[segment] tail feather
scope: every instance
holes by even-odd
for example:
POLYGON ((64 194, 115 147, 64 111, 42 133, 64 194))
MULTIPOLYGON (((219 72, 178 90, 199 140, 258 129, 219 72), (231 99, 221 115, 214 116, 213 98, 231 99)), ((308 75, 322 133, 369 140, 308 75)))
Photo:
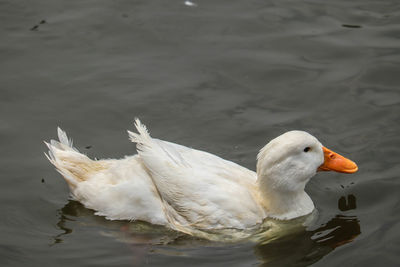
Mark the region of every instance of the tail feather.
POLYGON ((63 131, 60 127, 57 127, 58 138, 59 138, 60 143, 73 149, 77 151, 73 146, 73 142, 71 138, 69 140, 66 133, 67 132, 63 131))
POLYGON ((138 118, 135 118, 135 126, 138 132, 139 133, 133 133, 135 132, 128 131, 129 136, 131 141, 137 144, 137 148, 140 150, 143 150, 143 147, 151 145, 152 139, 145 125, 142 124, 138 118))
POLYGON ((48 154, 45 154, 49 161, 56 167, 57 171, 61 173, 67 182, 71 187, 75 187, 78 183, 86 180, 93 172, 101 170, 105 168, 104 163, 91 160, 85 155, 79 152, 73 145, 72 139, 68 139, 67 135, 62 129, 58 128, 58 133, 59 141, 51 140, 50 143, 45 142, 45 143, 49 149, 48 154))
POLYGON ((73 143, 72 139, 68 139, 68 138, 65 131, 64 131, 59 127, 57 127, 57 129, 59 141, 55 140, 50 140, 50 143, 44 142, 47 146, 49 148, 48 155, 46 153, 46 157, 51 161, 56 159, 56 155, 58 151, 74 151, 80 153, 77 149, 73 147, 73 143))

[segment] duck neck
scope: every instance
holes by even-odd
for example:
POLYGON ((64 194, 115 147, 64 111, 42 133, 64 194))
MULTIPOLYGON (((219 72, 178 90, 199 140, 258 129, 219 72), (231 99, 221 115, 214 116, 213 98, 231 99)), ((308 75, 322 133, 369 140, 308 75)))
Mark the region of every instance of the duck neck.
POLYGON ((294 191, 285 190, 281 190, 273 184, 265 182, 266 177, 259 177, 258 182, 261 203, 269 217, 279 219, 286 220, 298 217, 303 216, 312 212, 314 208, 314 205, 311 199, 308 195, 304 190, 304 187, 294 191))

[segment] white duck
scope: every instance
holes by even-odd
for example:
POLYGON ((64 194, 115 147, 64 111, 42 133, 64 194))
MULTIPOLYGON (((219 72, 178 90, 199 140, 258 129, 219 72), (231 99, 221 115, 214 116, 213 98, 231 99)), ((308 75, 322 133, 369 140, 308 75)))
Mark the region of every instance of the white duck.
POLYGON ((137 118, 135 123, 138 133, 128 132, 131 140, 137 144, 138 154, 120 159, 91 160, 85 155, 78 152, 62 130, 58 128, 59 141, 51 140, 50 144, 46 143, 49 148, 48 158, 67 181, 73 198, 89 208, 95 210, 97 215, 101 215, 111 220, 141 220, 170 227, 190 234, 199 229, 214 230, 227 228, 242 229, 250 228, 261 223, 267 217, 286 220, 312 213, 314 206, 313 202, 304 190, 306 183, 316 174, 317 170, 330 170, 347 173, 357 172, 358 168, 355 163, 322 146, 316 138, 304 131, 290 131, 274 139, 261 149, 257 157, 257 173, 214 155, 176 144, 152 138, 143 124, 137 118))

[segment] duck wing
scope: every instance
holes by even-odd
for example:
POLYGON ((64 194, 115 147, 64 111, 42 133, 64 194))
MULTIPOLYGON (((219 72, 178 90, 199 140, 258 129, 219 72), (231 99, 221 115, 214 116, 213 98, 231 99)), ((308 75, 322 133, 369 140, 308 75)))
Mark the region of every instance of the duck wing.
POLYGON ((170 223, 181 229, 190 227, 206 229, 233 228, 246 228, 261 222, 264 216, 263 211, 256 201, 255 190, 256 174, 248 169, 209 153, 193 149, 180 145, 152 138, 147 131, 146 127, 136 120, 136 127, 139 133, 129 132, 131 140, 136 143, 139 155, 148 170, 153 181, 165 206, 165 210, 170 223))

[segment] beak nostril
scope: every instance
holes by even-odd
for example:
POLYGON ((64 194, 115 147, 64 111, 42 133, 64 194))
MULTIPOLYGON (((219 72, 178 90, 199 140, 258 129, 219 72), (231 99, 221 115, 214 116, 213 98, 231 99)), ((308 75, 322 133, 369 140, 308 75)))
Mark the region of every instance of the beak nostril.
POLYGON ((323 146, 324 158, 324 163, 317 169, 320 170, 329 170, 346 173, 352 173, 357 172, 358 168, 356 164, 352 161, 324 147, 323 146))

